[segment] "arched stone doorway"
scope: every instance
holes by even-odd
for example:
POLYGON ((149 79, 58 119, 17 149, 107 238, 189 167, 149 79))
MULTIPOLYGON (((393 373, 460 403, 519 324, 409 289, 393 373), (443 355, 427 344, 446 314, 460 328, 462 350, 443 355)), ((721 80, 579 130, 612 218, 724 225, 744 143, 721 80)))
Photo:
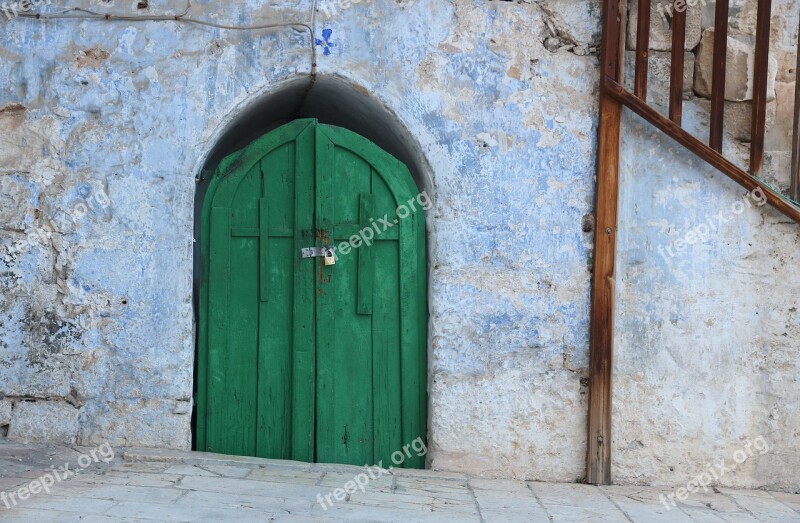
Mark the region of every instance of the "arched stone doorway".
MULTIPOLYGON (((197 240, 202 249, 197 254, 195 282, 198 328, 198 364, 195 375, 197 405, 194 434, 196 449, 267 457, 357 464, 389 462, 389 456, 413 440, 426 437, 427 319, 424 210, 430 202, 421 181, 418 157, 404 145, 403 132, 356 90, 338 82, 318 84, 318 97, 289 88, 255 104, 231 125, 211 154, 199 182, 197 240), (259 234, 241 235, 263 228, 269 236, 286 224, 266 224, 264 218, 291 195, 278 196, 269 204, 268 193, 279 194, 278 186, 268 189, 264 169, 242 164, 263 162, 283 173, 284 185, 290 171, 304 171, 300 164, 280 165, 288 150, 302 164, 298 149, 310 148, 314 175, 298 184, 310 184, 305 204, 298 200, 275 216, 297 215, 303 206, 315 217, 304 230, 299 224, 284 241, 259 234), (382 231, 382 241, 341 261, 336 251, 338 266, 325 266, 323 259, 308 261, 310 279, 303 278, 299 243, 343 242, 371 223, 377 231, 381 217, 397 215, 398 228, 382 231), (215 294, 250 303, 250 312, 227 308, 243 324, 228 329, 229 316, 215 318, 208 301, 215 294), (236 197, 237 189, 227 189, 228 204, 217 203, 226 175, 247 179, 249 170, 252 187, 236 197), (407 159, 418 172, 414 179, 400 161, 351 130, 355 127, 407 159), (329 170, 330 182, 342 192, 325 205, 320 171, 329 170), (320 114, 330 121, 347 122, 350 130, 293 117, 308 112, 320 114), (221 238, 219 229, 227 230, 227 254, 214 260, 214 238, 221 238), (329 160, 321 160, 320 136, 333 136, 329 160), (336 311, 353 308, 350 321, 326 313, 326 299, 336 311), (329 295, 319 285, 339 277, 343 283, 329 295), (336 151, 338 146, 349 155, 355 150, 366 171, 336 151), (253 262, 231 272, 234 253, 253 262), (226 351, 238 343, 232 365, 221 365, 226 351), (266 333, 268 325, 279 323, 280 310, 287 312, 283 328, 266 333), (348 342, 364 354, 349 361, 345 355, 348 342), (309 336, 307 354, 291 337, 309 336), (263 146, 279 135, 284 142, 267 151, 263 146), (237 155, 229 152, 265 132, 237 155), (212 267, 225 257, 229 265, 221 272, 212 267), (291 100, 305 100, 290 115, 291 100), (364 179, 348 187, 344 180, 360 176, 364 179), (281 249, 289 265, 272 257, 281 249), (228 288, 214 290, 226 276, 228 288), (281 283, 274 277, 277 269, 286 279, 281 283), (250 313, 252 329, 242 328, 250 313), (294 299, 296 293, 311 292, 306 298, 294 299), (271 117, 252 119, 259 112, 271 117)), ((407 467, 424 467, 423 455, 404 462, 407 467)))

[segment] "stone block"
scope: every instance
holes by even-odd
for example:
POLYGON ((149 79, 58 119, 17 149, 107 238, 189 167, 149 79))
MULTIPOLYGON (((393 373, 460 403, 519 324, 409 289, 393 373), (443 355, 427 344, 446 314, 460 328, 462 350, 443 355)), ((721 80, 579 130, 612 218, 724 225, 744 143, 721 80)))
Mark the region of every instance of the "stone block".
POLYGON ((600 37, 600 29, 599 18, 592 16, 592 12, 597 13, 601 9, 598 3, 573 0, 550 0, 539 4, 548 17, 554 28, 559 36, 577 45, 599 45, 600 37))
MULTIPOLYGON (((754 62, 754 47, 728 36, 725 100, 737 102, 752 100, 753 96, 754 62)), ((695 77, 694 90, 698 96, 710 98, 712 81, 714 29, 708 29, 703 32, 702 40, 698 49, 695 71, 695 77)), ((778 64, 773 55, 769 57, 768 75, 767 100, 775 100, 775 86, 778 64)))
POLYGON ((120 399, 113 402, 106 402, 93 398, 88 400, 84 408, 88 421, 81 427, 78 439, 79 444, 86 446, 95 446, 106 442, 113 446, 135 446, 177 449, 187 449, 191 447, 190 416, 188 412, 184 414, 174 414, 178 405, 184 406, 188 402, 168 400, 120 399))
POLYGON ((797 58, 797 54, 796 49, 786 48, 779 48, 774 51, 774 55, 778 63, 776 81, 779 82, 794 82, 796 78, 797 58))
MULTIPOLYGON (((650 49, 660 51, 670 51, 672 47, 672 34, 670 25, 676 2, 665 0, 656 0, 651 3, 650 38, 650 49)), ((696 1, 686 9, 686 36, 684 49, 688 51, 694 49, 701 40, 701 4, 696 1)), ((629 16, 627 30, 627 48, 635 51, 637 35, 638 1, 632 0, 629 4, 629 16)))
MULTIPOLYGON (((751 140, 752 102, 730 102, 726 101, 724 109, 724 128, 727 134, 736 140, 749 143, 751 140)), ((766 128, 769 129, 776 123, 776 102, 767 102, 766 123, 766 128)))
MULTIPOLYGON (((669 101, 669 94, 671 59, 671 53, 655 51, 650 51, 648 64, 648 102, 661 109, 667 109, 669 101)), ((684 52, 684 98, 690 97, 693 92, 693 79, 695 64, 695 55, 690 52, 684 52)), ((627 86, 633 86, 635 71, 635 51, 626 51, 625 81, 627 86)))
POLYGON ((55 443, 74 444, 78 428, 80 410, 67 403, 59 401, 19 401, 14 407, 8 434, 8 439, 26 443, 55 443))
POLYGON ((11 401, 5 400, 0 400, 0 427, 9 425, 11 421, 12 411, 12 405, 11 401))
POLYGON ((765 149, 772 151, 787 151, 791 150, 794 120, 794 114, 793 114, 795 95, 795 88, 796 84, 794 81, 790 83, 780 82, 776 82, 776 89, 775 116, 771 125, 768 125, 765 140, 765 149))
POLYGON ((27 179, 22 176, 16 175, 5 175, 0 177, 0 228, 8 230, 26 230, 26 217, 32 216, 31 200, 33 193, 33 184, 27 179))

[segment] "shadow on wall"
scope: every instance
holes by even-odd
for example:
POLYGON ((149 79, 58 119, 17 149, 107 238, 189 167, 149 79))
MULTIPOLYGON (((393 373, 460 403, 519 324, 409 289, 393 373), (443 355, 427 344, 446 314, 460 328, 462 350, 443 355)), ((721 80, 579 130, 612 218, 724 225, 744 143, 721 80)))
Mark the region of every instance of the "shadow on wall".
POLYGON ((220 161, 229 154, 233 153, 277 127, 299 118, 317 118, 320 123, 343 127, 368 139, 407 165, 420 189, 431 189, 427 165, 416 140, 394 114, 389 111, 377 98, 364 89, 340 77, 319 77, 313 88, 309 92, 307 78, 291 82, 277 91, 253 103, 229 124, 209 155, 201 175, 202 179, 210 178, 220 161))

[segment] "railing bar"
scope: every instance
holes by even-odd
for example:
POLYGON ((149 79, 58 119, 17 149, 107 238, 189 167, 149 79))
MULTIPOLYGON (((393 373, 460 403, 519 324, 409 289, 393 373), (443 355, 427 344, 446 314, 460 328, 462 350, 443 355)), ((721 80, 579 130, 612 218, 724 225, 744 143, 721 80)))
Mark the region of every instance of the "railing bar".
POLYGON ((618 14, 619 12, 618 25, 617 49, 616 68, 617 74, 616 79, 618 82, 622 82, 624 78, 625 64, 625 53, 627 41, 628 6, 627 1, 618 1, 618 14))
POLYGON ((610 78, 602 78, 601 90, 617 99, 631 110, 698 156, 703 160, 750 191, 761 188, 768 203, 794 221, 800 223, 800 206, 794 205, 782 195, 778 193, 745 172, 717 152, 711 149, 691 134, 636 97, 617 82, 610 78))
MULTIPOLYGON (((800 82, 796 82, 794 108, 794 125, 792 143, 791 183, 790 190, 790 197, 796 201, 800 201, 800 82)), ((800 32, 799 30, 797 62, 797 68, 800 68, 800 32)))
POLYGON ((771 5, 771 0, 759 0, 757 12, 754 75, 753 86, 750 171, 753 176, 760 176, 763 167, 765 129, 766 121, 766 107, 769 49, 771 5))
POLYGON ((634 88, 634 94, 643 100, 647 100, 648 66, 650 35, 651 5, 651 0, 638 0, 638 8, 637 31, 634 88))
POLYGON ((684 82, 684 53, 686 30, 686 7, 683 9, 677 9, 674 11, 672 24, 672 43, 670 77, 669 118, 677 124, 681 126, 682 118, 683 90, 684 82))
POLYGON ((725 93, 727 58, 728 24, 729 12, 729 0, 717 0, 715 14, 714 44, 713 53, 711 99, 710 132, 709 144, 711 148, 721 153, 723 141, 725 93))

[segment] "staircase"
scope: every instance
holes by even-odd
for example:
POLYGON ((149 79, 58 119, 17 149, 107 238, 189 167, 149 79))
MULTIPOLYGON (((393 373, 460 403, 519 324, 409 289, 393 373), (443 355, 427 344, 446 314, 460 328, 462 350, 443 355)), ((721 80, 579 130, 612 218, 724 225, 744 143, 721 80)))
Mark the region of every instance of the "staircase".
POLYGON ((749 191, 760 191, 767 202, 793 221, 800 222, 800 89, 795 91, 793 135, 791 142, 791 166, 789 194, 784 194, 763 180, 769 75, 771 19, 773 15, 772 0, 753 0, 757 5, 754 37, 749 165, 746 170, 735 163, 736 159, 724 154, 726 82, 728 47, 730 0, 718 0, 714 6, 714 31, 710 89, 709 136, 697 137, 683 128, 685 52, 687 37, 687 11, 705 1, 676 0, 671 4, 651 5, 651 0, 634 0, 636 15, 629 17, 627 1, 603 0, 603 18, 598 155, 595 254, 592 304, 587 465, 587 482, 594 484, 611 484, 611 381, 612 375, 615 260, 619 181, 621 119, 623 108, 629 109, 749 191), (648 101, 648 75, 651 59, 652 16, 661 16, 668 25, 671 42, 667 106, 665 114, 648 101), (632 88, 626 86, 624 80, 626 36, 634 32, 626 30, 628 24, 635 24, 635 55, 632 88))

